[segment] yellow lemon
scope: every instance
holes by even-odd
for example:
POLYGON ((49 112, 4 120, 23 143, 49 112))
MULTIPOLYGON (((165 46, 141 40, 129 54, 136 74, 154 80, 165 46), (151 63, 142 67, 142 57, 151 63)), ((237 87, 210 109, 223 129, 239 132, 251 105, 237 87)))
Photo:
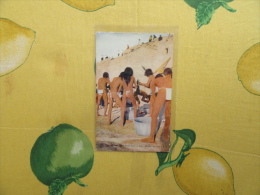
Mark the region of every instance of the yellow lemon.
POLYGON ((173 165, 173 171, 175 179, 180 188, 186 193, 190 195, 235 195, 233 173, 230 166, 225 159, 218 154, 212 151, 206 149, 200 148, 193 148, 187 151, 185 155, 187 155, 180 166, 173 165))
POLYGON ((115 0, 62 0, 62 1, 75 8, 84 11, 95 11, 101 8, 108 6, 113 5, 115 4, 115 0))
POLYGON ((238 63, 237 70, 238 77, 245 89, 252 93, 256 95, 260 95, 260 43, 257 43, 251 47, 243 54, 238 63))
POLYGON ((35 39, 35 32, 30 29, 21 26, 8 19, 2 18, 0 18, 0 38, 1 36, 0 43, 0 76, 6 75, 7 74, 11 72, 20 66, 25 62, 29 55, 32 46, 35 39))

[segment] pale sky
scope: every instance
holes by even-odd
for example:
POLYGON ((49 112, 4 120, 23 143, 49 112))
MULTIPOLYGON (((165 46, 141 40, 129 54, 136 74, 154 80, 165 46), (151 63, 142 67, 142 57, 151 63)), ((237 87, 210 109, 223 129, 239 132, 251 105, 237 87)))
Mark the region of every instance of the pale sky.
POLYGON ((104 32, 97 32, 96 35, 96 60, 97 62, 101 61, 101 57, 105 57, 107 56, 110 58, 114 57, 115 59, 118 55, 118 53, 122 53, 127 47, 128 44, 130 48, 131 47, 138 44, 139 42, 139 38, 141 43, 145 43, 149 41, 150 34, 151 35, 156 35, 157 39, 159 35, 166 36, 169 34, 165 33, 124 33, 104 32))

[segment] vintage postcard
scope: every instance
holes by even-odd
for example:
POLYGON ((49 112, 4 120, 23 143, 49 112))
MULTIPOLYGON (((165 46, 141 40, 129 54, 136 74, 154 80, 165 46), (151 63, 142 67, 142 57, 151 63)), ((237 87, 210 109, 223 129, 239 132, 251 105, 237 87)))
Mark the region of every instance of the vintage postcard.
POLYGON ((170 134, 172 91, 173 57, 174 33, 141 33, 97 32, 96 35, 96 148, 100 151, 127 151, 158 152, 165 152, 169 151, 170 143, 170 134))

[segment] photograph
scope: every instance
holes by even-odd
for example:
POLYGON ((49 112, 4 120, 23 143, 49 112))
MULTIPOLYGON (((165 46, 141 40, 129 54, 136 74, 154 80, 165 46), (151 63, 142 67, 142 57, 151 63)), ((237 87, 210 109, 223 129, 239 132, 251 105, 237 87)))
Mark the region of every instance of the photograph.
POLYGON ((174 33, 161 33, 111 32, 96 32, 96 131, 96 150, 101 151, 157 152, 168 152, 170 147, 170 135, 171 113, 172 94, 173 62, 174 33))

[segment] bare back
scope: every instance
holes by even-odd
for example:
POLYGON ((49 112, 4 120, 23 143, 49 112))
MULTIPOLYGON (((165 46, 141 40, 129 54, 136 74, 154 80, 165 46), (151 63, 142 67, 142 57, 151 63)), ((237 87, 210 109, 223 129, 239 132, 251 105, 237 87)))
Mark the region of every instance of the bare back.
POLYGON ((160 78, 156 78, 154 81, 154 86, 159 88, 164 87, 166 86, 164 86, 165 78, 163 77, 158 77, 160 78))
POLYGON ((170 76, 166 76, 164 79, 163 86, 162 87, 168 88, 172 88, 172 78, 170 76))
POLYGON ((123 83, 124 91, 129 91, 133 92, 133 87, 137 86, 136 85, 135 77, 131 76, 130 83, 129 81, 128 86, 125 81, 124 79, 123 83))
POLYGON ((98 89, 106 89, 108 83, 109 85, 110 83, 110 82, 108 78, 103 78, 105 77, 101 78, 98 80, 98 89))
POLYGON ((113 92, 118 92, 118 90, 123 84, 123 79, 122 81, 121 77, 115 77, 112 81, 110 85, 110 91, 113 92))

